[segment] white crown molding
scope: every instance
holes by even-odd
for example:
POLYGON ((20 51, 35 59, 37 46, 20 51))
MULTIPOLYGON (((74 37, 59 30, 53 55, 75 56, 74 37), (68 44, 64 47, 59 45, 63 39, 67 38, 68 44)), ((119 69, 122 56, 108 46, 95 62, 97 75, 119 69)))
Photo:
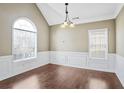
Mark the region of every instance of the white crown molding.
POLYGON ((119 4, 119 5, 116 9, 113 15, 114 18, 116 18, 119 14, 124 5, 124 2, 123 4, 119 4))

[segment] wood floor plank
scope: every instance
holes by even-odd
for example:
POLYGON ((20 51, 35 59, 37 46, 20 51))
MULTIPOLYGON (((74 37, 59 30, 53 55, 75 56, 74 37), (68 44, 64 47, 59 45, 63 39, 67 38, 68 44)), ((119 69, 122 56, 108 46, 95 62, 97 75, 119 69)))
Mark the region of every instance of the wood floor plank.
POLYGON ((100 71, 90 70, 78 68, 63 66, 51 64, 49 64, 44 66, 43 66, 39 68, 26 72, 8 79, 1 81, 0 82, 0 88, 3 89, 95 89, 114 89, 123 88, 120 82, 115 74, 115 73, 102 72, 100 71))

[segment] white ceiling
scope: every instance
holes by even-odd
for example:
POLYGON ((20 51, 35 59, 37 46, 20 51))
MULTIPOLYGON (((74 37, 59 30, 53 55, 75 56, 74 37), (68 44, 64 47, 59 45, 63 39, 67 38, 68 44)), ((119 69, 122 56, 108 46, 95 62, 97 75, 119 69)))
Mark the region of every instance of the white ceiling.
MULTIPOLYGON (((114 3, 69 3, 68 9, 69 13, 69 18, 70 16, 71 21, 77 24, 92 22, 104 20, 111 19, 117 18, 116 17, 121 9, 123 5, 124 4, 114 3), (75 19, 75 20, 71 18, 76 18, 74 17, 79 17, 79 19, 75 19)), ((54 25, 59 24, 64 22, 65 18, 65 7, 64 3, 38 3, 37 5, 40 10, 47 21, 49 25, 54 25)))

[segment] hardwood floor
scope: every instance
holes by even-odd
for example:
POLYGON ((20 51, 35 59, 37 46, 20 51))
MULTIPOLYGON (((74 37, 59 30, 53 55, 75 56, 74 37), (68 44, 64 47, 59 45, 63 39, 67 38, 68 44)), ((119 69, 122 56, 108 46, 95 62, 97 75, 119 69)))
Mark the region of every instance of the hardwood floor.
POLYGON ((123 88, 120 82, 114 73, 101 72, 99 71, 83 69, 70 67, 63 66, 57 65, 49 64, 41 67, 27 72, 13 77, 2 81, 0 83, 0 88, 5 89, 3 88, 16 89, 27 89, 34 88, 34 89, 38 88, 45 89, 43 88, 54 89, 85 89, 83 88, 90 89, 96 88, 107 89, 109 88, 114 89, 119 88, 123 88))

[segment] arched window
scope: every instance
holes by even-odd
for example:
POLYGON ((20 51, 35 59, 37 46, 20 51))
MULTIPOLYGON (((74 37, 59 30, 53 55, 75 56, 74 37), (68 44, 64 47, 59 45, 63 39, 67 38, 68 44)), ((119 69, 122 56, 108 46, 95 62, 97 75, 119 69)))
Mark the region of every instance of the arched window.
POLYGON ((13 26, 13 54, 14 60, 23 60, 32 58, 36 57, 37 51, 37 31, 35 26, 29 19, 25 18, 21 18, 17 20, 16 20, 13 26))

